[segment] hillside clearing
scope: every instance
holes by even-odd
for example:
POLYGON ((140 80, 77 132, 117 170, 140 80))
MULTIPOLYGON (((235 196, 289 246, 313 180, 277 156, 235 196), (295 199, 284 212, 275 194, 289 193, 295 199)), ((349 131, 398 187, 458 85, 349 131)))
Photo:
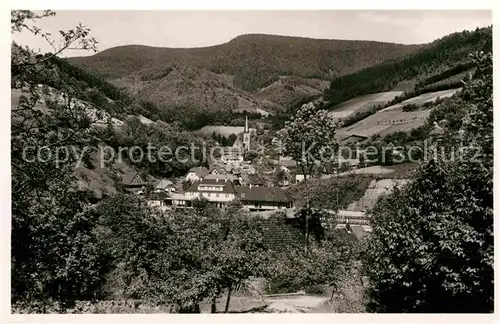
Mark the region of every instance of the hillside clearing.
POLYGON ((451 97, 462 88, 452 89, 427 93, 409 99, 381 110, 347 127, 339 129, 336 135, 339 141, 347 140, 350 136, 355 136, 363 139, 367 139, 375 135, 385 136, 392 133, 399 132, 409 132, 414 129, 423 126, 430 114, 431 110, 422 108, 411 111, 403 111, 403 107, 410 104, 420 106, 426 103, 435 101, 439 98, 451 97))
POLYGON ((409 104, 422 105, 427 102, 433 102, 440 98, 445 98, 453 96, 457 92, 463 88, 457 88, 455 89, 451 89, 434 92, 425 93, 415 97, 405 100, 400 103, 390 106, 380 111, 381 112, 393 110, 404 106, 409 104))
POLYGON ((329 115, 334 118, 346 118, 356 113, 366 111, 373 107, 377 105, 382 105, 392 100, 397 96, 403 93, 403 91, 390 91, 388 92, 381 92, 373 94, 365 95, 361 96, 351 99, 331 108, 329 115))

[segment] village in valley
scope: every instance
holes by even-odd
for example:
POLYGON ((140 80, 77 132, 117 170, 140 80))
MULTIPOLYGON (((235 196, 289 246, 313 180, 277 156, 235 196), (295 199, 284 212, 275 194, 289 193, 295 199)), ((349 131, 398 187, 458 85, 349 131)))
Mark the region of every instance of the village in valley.
MULTIPOLYGON (((12 176, 11 285, 11 313, 107 314, 116 313, 409 313, 493 312, 493 92, 492 26, 482 24, 474 30, 461 30, 462 24, 450 27, 453 33, 429 37, 425 42, 407 36, 407 42, 337 39, 336 33, 324 38, 245 33, 219 44, 202 47, 172 47, 168 44, 135 45, 140 38, 128 38, 138 26, 127 26, 127 43, 116 47, 94 37, 91 25, 59 32, 62 46, 56 47, 50 32, 38 26, 40 22, 60 16, 52 11, 12 10, 11 15, 11 161, 12 176), (52 48, 42 52, 23 42, 25 34, 40 38, 52 48), (89 51, 89 55, 62 55, 74 49, 89 51), (99 43, 109 44, 98 52, 99 43)), ((101 21, 146 19, 143 24, 169 19, 198 22, 190 12, 74 12, 61 13, 66 20, 87 19, 102 27, 101 21)), ((302 13, 311 23, 325 19, 327 26, 351 14, 353 31, 366 22, 365 34, 392 16, 397 20, 415 19, 410 12, 325 12, 325 17, 318 13, 302 13)), ((276 21, 271 13, 248 13, 250 21, 276 21)), ((449 12, 423 11, 422 15, 445 20, 449 12)), ((158 32, 166 40, 170 30, 159 23, 158 32)), ((491 22, 491 12, 470 12, 491 22)), ((283 12, 284 19, 295 25, 292 13, 283 12)), ((234 24, 233 13, 219 13, 234 24)))
MULTIPOLYGON (((144 180, 137 172, 123 176, 123 185, 131 192, 142 197, 152 207, 156 207, 163 211, 179 208, 193 208, 193 201, 204 199, 209 203, 219 208, 224 208, 227 204, 236 200, 242 203, 243 208, 258 215, 269 217, 275 211, 280 211, 289 218, 294 217, 297 212, 294 203, 294 198, 286 189, 292 185, 304 181, 304 176, 296 161, 289 157, 281 156, 274 160, 265 155, 267 148, 256 142, 256 128, 250 128, 246 117, 245 127, 241 127, 242 132, 237 134, 233 146, 220 146, 220 157, 209 163, 209 167, 201 166, 191 168, 183 177, 171 178, 156 180, 144 180), (259 153, 253 161, 245 159, 251 151, 259 153), (262 161, 266 159, 269 161, 265 165, 262 161)), ((340 159, 333 162, 318 164, 321 179, 344 174, 348 175, 350 171, 357 170, 359 165, 359 159, 340 159)), ((348 224, 361 227, 360 231, 370 231, 369 222, 364 213, 367 206, 338 211, 340 223, 336 226, 344 227, 348 224)), ((387 179, 385 184, 381 186, 381 181, 378 187, 375 179, 371 185, 370 189, 379 189, 375 195, 372 191, 369 198, 374 202, 379 195, 387 192, 394 187, 396 180, 387 179)), ((237 127, 233 127, 237 131, 241 129, 237 127)), ((363 206, 362 201, 357 204, 363 206)))

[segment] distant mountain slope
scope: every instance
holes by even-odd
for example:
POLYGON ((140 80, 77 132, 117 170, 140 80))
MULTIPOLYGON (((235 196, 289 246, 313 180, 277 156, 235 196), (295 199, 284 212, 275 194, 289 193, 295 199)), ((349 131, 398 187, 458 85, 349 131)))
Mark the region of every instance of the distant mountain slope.
POLYGON ((304 78, 293 76, 281 76, 279 79, 268 86, 261 89, 255 94, 255 97, 261 100, 263 104, 268 103, 272 103, 282 107, 289 107, 295 105, 296 103, 305 99, 313 99, 322 95, 325 89, 329 87, 330 82, 323 80, 311 78, 304 78))
POLYGON ((93 56, 69 58, 69 62, 85 69, 97 72, 110 79, 123 77, 137 71, 153 67, 160 69, 167 63, 180 63, 210 70, 216 73, 234 75, 234 85, 248 91, 254 91, 270 84, 283 75, 292 75, 310 78, 329 79, 333 77, 348 74, 385 61, 399 58, 426 46, 423 45, 406 45, 368 41, 332 40, 256 34, 250 34, 237 37, 227 43, 209 47, 184 49, 176 48, 161 48, 135 45, 121 46, 105 50, 93 56))
POLYGON ((447 79, 451 83, 455 82, 457 84, 450 84, 450 88, 459 86, 460 77, 453 78, 454 75, 458 75, 471 68, 468 54, 477 50, 490 52, 492 48, 492 27, 487 27, 471 31, 467 31, 451 34, 439 39, 420 49, 402 58, 388 61, 351 74, 335 78, 330 84, 330 88, 326 93, 325 99, 329 101, 331 106, 358 96, 385 91, 400 90, 407 92, 437 84, 440 88, 430 88, 429 91, 445 90, 445 84, 439 84, 439 81, 447 79))
POLYGON ((232 76, 217 74, 208 70, 177 63, 164 65, 163 69, 151 68, 134 73, 118 79, 109 80, 111 83, 121 88, 125 88, 134 96, 142 100, 151 102, 159 106, 186 108, 195 107, 197 111, 218 112, 242 112, 257 113, 258 109, 276 111, 276 105, 270 102, 266 104, 259 101, 246 92, 233 87, 232 76))

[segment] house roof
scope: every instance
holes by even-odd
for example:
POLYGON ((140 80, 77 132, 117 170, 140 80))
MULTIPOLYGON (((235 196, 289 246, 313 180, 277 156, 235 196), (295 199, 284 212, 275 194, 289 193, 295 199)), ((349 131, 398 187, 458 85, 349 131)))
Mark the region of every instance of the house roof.
POLYGON ((186 199, 185 195, 182 193, 169 193, 166 198, 166 200, 188 200, 190 199, 186 199))
POLYGON ((236 175, 232 174, 209 174, 203 179, 207 180, 211 180, 215 179, 221 181, 222 179, 222 181, 226 180, 226 179, 230 181, 234 181, 238 180, 238 177, 236 175))
POLYGON ((205 167, 194 167, 190 169, 189 172, 194 172, 197 176, 202 177, 204 177, 209 174, 209 170, 205 167))
POLYGON ((354 166, 359 165, 360 162, 359 159, 354 158, 352 159, 344 159, 342 158, 337 162, 342 163, 348 163, 350 165, 354 166))
POLYGON ((349 159, 339 158, 338 161, 332 162, 328 162, 324 164, 322 170, 321 168, 322 173, 327 174, 332 174, 336 172, 339 167, 339 165, 346 163, 351 166, 358 166, 360 162, 359 159, 349 159))
POLYGON ((241 176, 246 183, 254 185, 263 185, 265 184, 265 180, 263 177, 256 173, 252 174, 253 173, 248 174, 244 173, 246 174, 242 174, 241 176))
POLYGON ((297 162, 291 158, 287 157, 283 157, 278 160, 278 164, 285 167, 293 167, 297 166, 297 162))
POLYGON ((231 181, 226 181, 218 179, 204 179, 200 181, 196 181, 185 191, 188 192, 212 192, 233 193, 235 192, 233 184, 231 181), (200 190, 199 187, 200 185, 215 186, 221 186, 223 187, 222 191, 204 190, 200 190))
POLYGON ((358 133, 354 134, 349 134, 341 138, 340 142, 344 142, 349 140, 352 139, 356 139, 363 140, 368 138, 370 136, 366 136, 362 134, 358 133))
POLYGON ((170 186, 173 186, 174 184, 173 182, 168 179, 161 179, 157 184, 155 187, 155 189, 164 189, 170 186))
POLYGON ((304 236, 300 230, 283 220, 275 218, 269 219, 260 219, 258 220, 263 232, 263 244, 269 249, 276 252, 286 252, 291 250, 303 248, 304 236))
POLYGON ((209 171, 211 173, 216 170, 219 174, 223 174, 227 173, 225 169, 223 167, 217 166, 212 166, 209 171))
POLYGON ((293 200, 292 196, 282 189, 278 187, 252 187, 252 188, 245 186, 235 186, 235 190, 239 198, 243 201, 255 201, 278 202, 292 202, 293 200))
POLYGON ((226 154, 230 154, 243 155, 244 152, 243 151, 239 146, 224 146, 219 148, 223 149, 222 150, 221 152, 226 154))
POLYGON ((150 183, 142 178, 139 174, 138 172, 129 172, 131 173, 127 173, 122 176, 122 183, 125 185, 146 185, 150 183))
POLYGON ((232 148, 241 148, 243 147, 242 134, 239 134, 235 140, 232 146, 232 148))
POLYGON ((338 167, 339 166, 335 163, 331 162, 332 163, 325 163, 322 170, 321 171, 325 174, 332 174, 336 172, 338 167))
POLYGON ((156 192, 149 196, 148 200, 163 200, 167 198, 169 196, 164 192, 156 192))

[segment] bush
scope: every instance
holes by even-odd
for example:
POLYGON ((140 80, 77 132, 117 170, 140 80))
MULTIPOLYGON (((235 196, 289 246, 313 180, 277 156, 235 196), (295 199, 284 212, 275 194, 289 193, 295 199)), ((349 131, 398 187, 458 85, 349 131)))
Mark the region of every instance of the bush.
POLYGON ((461 96, 464 102, 458 102, 454 109, 465 109, 466 113, 461 123, 447 125, 444 132, 444 138, 440 144, 446 147, 452 139, 457 137, 458 130, 464 130, 464 149, 460 158, 440 157, 429 160, 422 165, 413 181, 406 187, 379 200, 371 212, 373 230, 369 242, 364 262, 371 286, 369 290, 370 300, 368 307, 373 312, 394 312, 485 313, 494 311, 493 230, 493 110, 492 54, 476 53, 474 59, 478 66, 476 78, 466 85, 461 96))
POLYGON ((319 295, 324 295, 326 292, 326 288, 328 288, 324 285, 313 285, 306 287, 305 290, 304 290, 306 294, 319 295))

